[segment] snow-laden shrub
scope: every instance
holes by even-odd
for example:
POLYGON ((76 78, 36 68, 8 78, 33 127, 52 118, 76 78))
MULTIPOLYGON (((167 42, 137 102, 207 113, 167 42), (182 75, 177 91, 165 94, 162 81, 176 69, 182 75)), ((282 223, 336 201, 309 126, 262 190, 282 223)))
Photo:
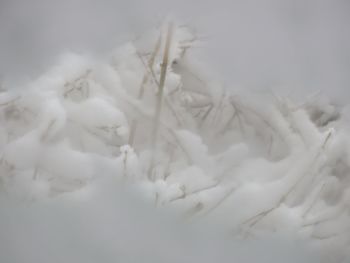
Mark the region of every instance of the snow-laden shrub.
POLYGON ((171 208, 188 220, 214 220, 230 234, 246 238, 263 233, 277 232, 308 240, 324 254, 325 262, 338 262, 348 256, 346 249, 350 244, 350 176, 349 139, 340 110, 320 96, 301 103, 294 103, 288 99, 272 95, 237 94, 211 81, 200 69, 190 51, 201 39, 185 26, 167 25, 160 29, 150 32, 148 36, 126 44, 113 51, 108 59, 98 60, 74 54, 65 54, 59 63, 40 78, 21 89, 9 89, 0 92, 0 185, 2 194, 19 196, 24 199, 46 199, 83 189, 103 178, 114 177, 116 184, 130 185, 145 198, 159 207, 171 208))

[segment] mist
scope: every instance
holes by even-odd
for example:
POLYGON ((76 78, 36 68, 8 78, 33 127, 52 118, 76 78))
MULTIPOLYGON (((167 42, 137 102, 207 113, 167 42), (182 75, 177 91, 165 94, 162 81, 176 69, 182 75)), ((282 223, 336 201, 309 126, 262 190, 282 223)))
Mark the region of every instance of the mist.
POLYGON ((242 89, 265 91, 269 90, 300 95, 321 91, 341 103, 345 103, 344 98, 349 95, 348 87, 350 82, 350 28, 350 2, 342 0, 290 0, 278 1, 274 0, 196 1, 162 1, 158 0, 144 1, 120 1, 104 0, 100 1, 80 0, 45 1, 39 0, 24 1, 18 0, 2 0, 0 4, 0 32, 1 36, 0 51, 0 72, 3 79, 11 82, 36 77, 42 73, 48 65, 54 64, 56 57, 65 51, 71 51, 96 55, 104 54, 122 42, 135 38, 152 27, 156 26, 168 15, 193 28, 203 37, 202 43, 196 47, 196 51, 215 73, 225 86, 231 90, 242 89))
POLYGON ((187 1, 151 0, 147 1, 95 0, 0 0, 0 212, 0 256, 4 263, 21 262, 200 262, 306 262, 349 263, 350 225, 350 111, 348 87, 350 83, 350 2, 345 0, 249 0, 187 1))

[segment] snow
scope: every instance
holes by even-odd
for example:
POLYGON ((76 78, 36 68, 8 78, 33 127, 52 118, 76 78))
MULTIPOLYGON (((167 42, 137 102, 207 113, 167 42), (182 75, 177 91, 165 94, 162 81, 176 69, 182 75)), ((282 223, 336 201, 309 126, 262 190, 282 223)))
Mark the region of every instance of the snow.
POLYGON ((167 23, 165 23, 144 40, 135 40, 115 49, 108 58, 95 59, 82 55, 70 53, 62 56, 57 66, 21 89, 7 89, 0 93, 0 207, 3 216, 0 222, 0 253, 6 262, 191 262, 210 262, 239 260, 246 262, 319 262, 318 255, 325 262, 345 262, 349 259, 350 231, 350 170, 348 124, 346 114, 322 96, 306 102, 295 101, 275 95, 260 97, 256 94, 241 93, 232 94, 196 67, 197 59, 188 53, 187 46, 199 41, 189 28, 176 25, 171 45, 159 122, 154 118, 159 90, 167 23), (161 40, 160 48, 154 55, 154 65, 148 64, 152 57, 152 43, 156 46, 157 39, 161 40), (197 225, 204 233, 200 238, 194 229, 187 230, 185 222, 197 225), (159 134, 152 143, 154 126, 159 128, 159 134), (211 240, 210 233, 216 236, 211 240))

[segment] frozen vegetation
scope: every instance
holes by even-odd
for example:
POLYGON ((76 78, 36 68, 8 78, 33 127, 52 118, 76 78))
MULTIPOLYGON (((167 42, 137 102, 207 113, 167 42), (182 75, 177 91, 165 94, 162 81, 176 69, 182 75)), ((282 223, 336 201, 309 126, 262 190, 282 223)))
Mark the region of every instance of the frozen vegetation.
POLYGON ((104 58, 96 58, 75 54, 64 54, 57 65, 36 80, 21 87, 8 89, 3 86, 0 95, 0 254, 9 262, 173 262, 304 262, 349 263, 350 229, 350 140, 348 131, 347 108, 334 105, 321 94, 312 94, 301 102, 271 93, 259 94, 225 89, 220 83, 209 79, 203 67, 191 53, 191 49, 202 41, 201 36, 186 26, 166 22, 161 28, 152 30, 136 39, 117 48, 104 58), (183 223, 174 223, 174 217, 183 223))

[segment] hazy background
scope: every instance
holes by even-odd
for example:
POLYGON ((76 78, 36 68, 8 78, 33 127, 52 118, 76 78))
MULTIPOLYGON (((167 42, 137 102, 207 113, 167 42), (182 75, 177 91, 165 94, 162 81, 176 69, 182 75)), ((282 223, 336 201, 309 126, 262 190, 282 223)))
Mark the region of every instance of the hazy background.
MULTIPOLYGON (((207 36, 206 40, 195 50, 217 77, 231 90, 239 88, 265 91, 270 89, 307 95, 319 89, 343 103, 348 103, 350 76, 350 0, 191 0, 38 0, 0 0, 0 75, 7 86, 15 87, 38 76, 54 63, 57 56, 66 51, 72 51, 102 56, 115 47, 160 23, 167 15, 171 15, 180 21, 194 27, 200 35, 207 36)), ((166 262, 161 256, 155 260, 144 260, 159 246, 164 246, 164 257, 174 254, 187 259, 187 254, 196 259, 180 260, 174 262, 216 262, 208 256, 214 257, 219 252, 228 252, 227 259, 218 262, 232 262, 231 254, 241 258, 243 262, 312 262, 308 255, 303 254, 303 244, 293 240, 262 240, 252 244, 246 243, 235 249, 222 247, 217 251, 213 245, 217 239, 202 238, 201 242, 209 240, 208 244, 200 242, 196 250, 187 243, 192 232, 175 239, 173 232, 157 231, 160 225, 150 214, 150 219, 145 220, 146 211, 117 203, 125 200, 117 195, 113 183, 109 194, 104 191, 85 202, 80 203, 58 200, 56 205, 34 204, 30 207, 17 207, 0 199, 0 207, 3 215, 0 224, 0 254, 5 263, 14 258, 21 262, 68 262, 71 257, 77 262, 115 262, 119 253, 127 259, 135 255, 134 262, 166 262), (169 254, 165 248, 170 248, 174 251, 169 254)), ((175 228, 174 233, 183 234, 175 228)))
POLYGON ((346 104, 349 93, 350 75, 350 1, 346 0, 218 0, 214 1, 182 0, 149 0, 145 1, 127 0, 0 0, 0 74, 7 83, 18 83, 34 77, 44 71, 46 67, 53 64, 56 56, 64 51, 88 52, 94 54, 101 54, 159 23, 167 15, 171 15, 181 21, 193 26, 201 34, 208 37, 198 50, 202 58, 218 75, 221 81, 230 88, 269 89, 282 89, 290 92, 309 93, 316 90, 322 90, 346 104))

